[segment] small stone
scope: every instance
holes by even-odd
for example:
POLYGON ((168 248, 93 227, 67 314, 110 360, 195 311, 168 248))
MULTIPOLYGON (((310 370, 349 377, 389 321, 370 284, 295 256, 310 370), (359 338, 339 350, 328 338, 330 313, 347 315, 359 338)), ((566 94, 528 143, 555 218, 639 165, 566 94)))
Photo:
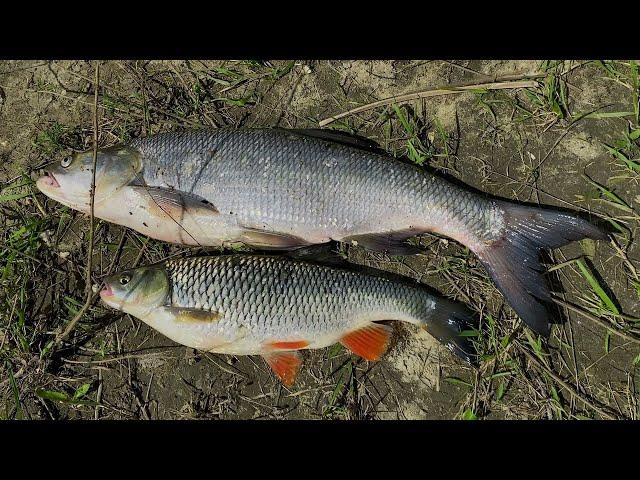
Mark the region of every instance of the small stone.
POLYGON ((44 242, 46 246, 51 246, 51 234, 49 230, 45 230, 47 231, 44 231, 39 234, 39 238, 44 242))
POLYGON ((70 253, 69 251, 58 252, 59 257, 65 260, 69 257, 70 253))
POLYGON ((92 284, 91 288, 93 293, 97 293, 99 290, 99 284, 94 284, 96 283, 92 284))
POLYGON ((303 70, 304 74, 311 74, 312 72, 312 70, 310 66, 308 65, 303 65, 303 70))

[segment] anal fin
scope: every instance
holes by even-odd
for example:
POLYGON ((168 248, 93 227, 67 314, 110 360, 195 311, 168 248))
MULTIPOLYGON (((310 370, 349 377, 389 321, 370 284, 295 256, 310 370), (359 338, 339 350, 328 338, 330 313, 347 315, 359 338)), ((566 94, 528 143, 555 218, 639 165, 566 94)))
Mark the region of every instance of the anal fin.
POLYGON ((353 353, 367 360, 378 360, 386 350, 393 330, 390 326, 378 323, 372 323, 367 326, 347 334, 339 342, 353 353))
POLYGON ((274 352, 262 355, 269 365, 285 386, 290 387, 294 383, 301 365, 302 364, 301 355, 296 351, 286 351, 282 352, 274 352))

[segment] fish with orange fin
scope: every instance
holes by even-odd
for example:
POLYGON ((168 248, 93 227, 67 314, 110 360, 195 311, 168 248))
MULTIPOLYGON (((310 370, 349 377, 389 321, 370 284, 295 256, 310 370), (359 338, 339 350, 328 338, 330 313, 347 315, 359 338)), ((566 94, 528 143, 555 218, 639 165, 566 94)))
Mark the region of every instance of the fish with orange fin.
MULTIPOLYGON (((582 238, 606 239, 606 235, 595 226, 573 214, 518 204, 482 195, 376 150, 370 141, 328 130, 243 129, 175 131, 133 140, 128 144, 98 151, 94 216, 134 229, 153 238, 180 244, 218 246, 239 242, 262 249, 292 249, 334 241, 357 244, 372 250, 405 255, 421 251, 406 242, 410 237, 433 231, 462 243, 477 255, 510 305, 533 331, 548 337, 552 326, 546 306, 551 300, 539 259, 540 249, 559 247, 582 238)), ((48 196, 82 212, 89 212, 93 152, 84 152, 64 160, 36 182, 39 189, 48 196)))
POLYGON ((425 329, 455 354, 471 363, 476 361, 473 344, 467 334, 474 328, 474 319, 466 307, 432 294, 423 285, 349 269, 308 262, 282 256, 254 255, 229 255, 223 256, 177 259, 118 273, 106 278, 100 297, 107 305, 132 315, 178 343, 209 352, 239 355, 261 355, 285 385, 292 386, 302 363, 299 350, 324 348, 338 342, 355 354, 367 360, 377 360, 386 352, 393 328, 382 321, 397 320, 412 323, 425 329))

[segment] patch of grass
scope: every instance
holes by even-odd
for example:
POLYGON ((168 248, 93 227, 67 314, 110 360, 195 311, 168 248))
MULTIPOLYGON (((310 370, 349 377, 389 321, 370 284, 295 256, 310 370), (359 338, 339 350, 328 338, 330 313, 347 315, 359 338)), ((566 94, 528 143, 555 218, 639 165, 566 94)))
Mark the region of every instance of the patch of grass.
POLYGON ((386 141, 396 155, 407 158, 418 165, 430 164, 433 159, 447 160, 452 154, 451 149, 452 139, 450 133, 446 131, 439 119, 435 117, 427 124, 423 119, 419 119, 410 107, 394 105, 390 106, 392 111, 385 115, 384 131, 386 141), (397 120, 397 126, 391 121, 397 120), (400 148, 395 147, 400 144, 400 148))
POLYGON ((568 85, 564 76, 568 65, 563 61, 554 61, 546 60, 540 63, 539 71, 547 73, 547 74, 540 83, 538 88, 524 90, 525 95, 534 109, 551 114, 553 118, 549 121, 556 121, 561 119, 570 118, 569 103, 568 85))
POLYGON ((353 368, 353 360, 349 359, 340 369, 337 374, 338 376, 338 380, 330 395, 327 403, 323 410, 322 415, 325 418, 348 418, 349 412, 347 406, 345 405, 344 398, 351 391, 353 368))
POLYGON ((419 165, 423 164, 433 157, 435 153, 435 149, 433 145, 429 143, 425 144, 423 129, 419 128, 416 122, 415 116, 405 108, 398 107, 396 104, 391 106, 406 136, 406 147, 404 154, 415 163, 419 165))
POLYGON ((49 222, 32 211, 18 207, 19 202, 32 195, 31 187, 28 182, 22 180, 4 190, 0 196, 0 221, 2 225, 0 233, 0 358, 7 375, 1 378, 9 378, 10 395, 15 401, 15 408, 12 414, 6 412, 8 417, 23 418, 23 411, 19 400, 23 395, 20 382, 15 378, 16 372, 22 368, 21 375, 25 374, 24 365, 39 354, 46 325, 33 319, 31 313, 38 300, 37 295, 44 293, 44 286, 38 284, 38 277, 36 272, 41 271, 45 264, 42 253, 42 236, 49 222), (20 193, 5 193, 7 191, 20 193))
POLYGON ((45 155, 51 155, 63 149, 62 138, 68 132, 69 128, 55 121, 53 124, 38 135, 35 141, 36 146, 40 148, 45 155))
POLYGON ((41 389, 36 389, 36 395, 42 399, 54 402, 59 402, 74 405, 85 405, 96 406, 95 402, 84 398, 91 387, 91 383, 83 383, 80 387, 76 388, 72 395, 65 392, 41 389))

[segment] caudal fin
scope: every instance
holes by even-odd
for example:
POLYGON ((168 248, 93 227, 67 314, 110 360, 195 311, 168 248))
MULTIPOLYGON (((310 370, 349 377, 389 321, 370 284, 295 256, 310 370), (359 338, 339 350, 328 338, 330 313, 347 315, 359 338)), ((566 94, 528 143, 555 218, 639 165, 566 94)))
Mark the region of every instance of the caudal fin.
POLYGON ((473 365, 477 365, 478 361, 477 353, 473 340, 473 332, 477 327, 477 322, 471 311, 463 305, 458 303, 452 302, 440 297, 436 302, 435 308, 428 317, 428 320, 420 325, 424 329, 447 347, 453 353, 473 365))
POLYGON ((585 220, 568 214, 553 211, 501 202, 497 205, 504 211, 505 232, 502 238, 475 251, 510 305, 525 323, 536 332, 546 337, 550 334, 551 328, 549 313, 545 304, 551 301, 550 293, 542 273, 544 269, 539 260, 540 250, 544 248, 557 248, 573 241, 585 238, 606 239, 607 235, 595 226, 585 220))

